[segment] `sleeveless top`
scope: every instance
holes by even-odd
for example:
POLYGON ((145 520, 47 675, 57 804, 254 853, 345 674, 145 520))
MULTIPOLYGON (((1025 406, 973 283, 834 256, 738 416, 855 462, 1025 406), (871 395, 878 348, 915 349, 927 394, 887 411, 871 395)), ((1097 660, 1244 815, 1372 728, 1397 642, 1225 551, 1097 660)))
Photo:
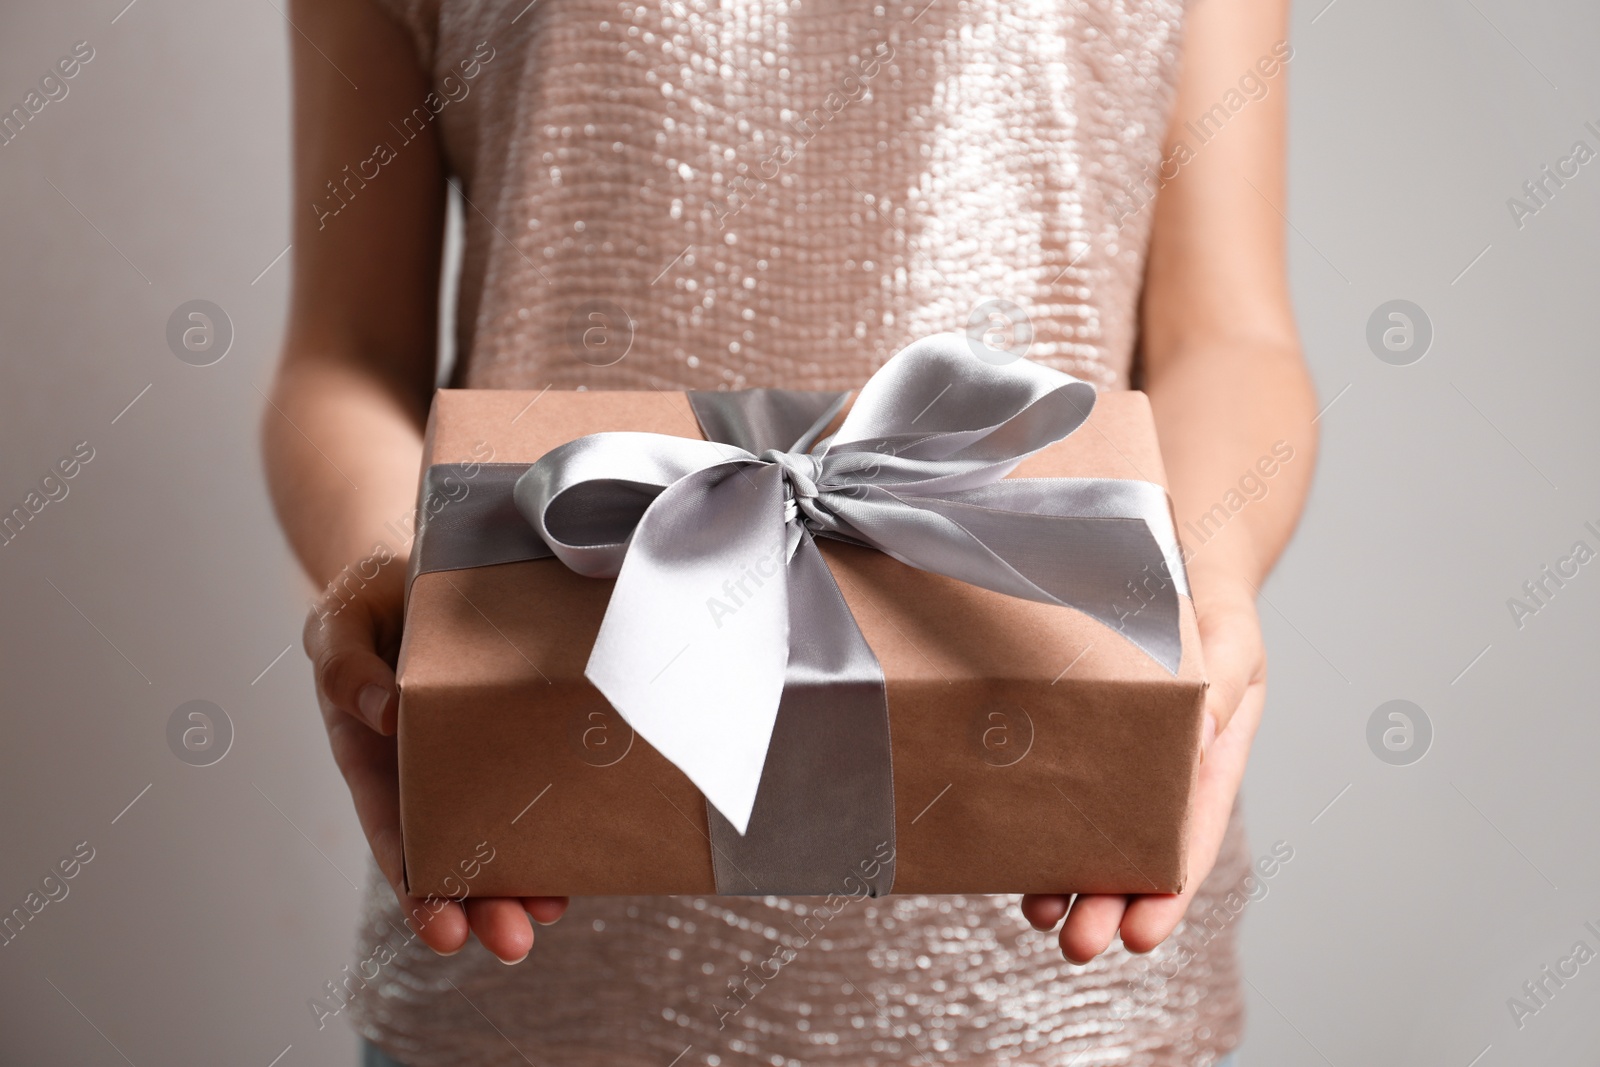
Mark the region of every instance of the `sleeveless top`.
MULTIPOLYGON (((470 388, 851 389, 916 337, 988 323, 990 341, 1111 390, 1128 386, 1150 219, 1148 178, 1158 164, 1178 70, 1182 0, 381 0, 410 36, 435 91, 392 122, 394 154, 432 123, 465 204, 453 384, 470 388)), ((1135 958, 1118 945, 1082 969, 1062 961, 1054 934, 1032 931, 1009 896, 867 898, 829 914, 809 898, 621 897, 575 899, 565 919, 538 932, 529 960, 507 969, 476 943, 444 959, 411 938, 390 890, 372 868, 352 976, 319 1003, 410 1067, 543 1063, 650 1067, 951 1064, 1206 1065, 1238 1044, 1242 1009, 1233 939, 1249 863, 1236 811, 1220 860, 1176 935, 1151 955, 1135 958)))

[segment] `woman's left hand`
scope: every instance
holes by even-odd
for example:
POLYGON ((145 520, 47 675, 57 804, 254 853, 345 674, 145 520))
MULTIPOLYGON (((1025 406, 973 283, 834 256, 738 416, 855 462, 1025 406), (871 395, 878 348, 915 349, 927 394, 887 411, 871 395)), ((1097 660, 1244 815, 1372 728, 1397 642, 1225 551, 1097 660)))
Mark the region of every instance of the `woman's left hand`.
POLYGON ((1264 704, 1266 664, 1253 583, 1244 576, 1248 568, 1202 558, 1192 559, 1187 570, 1197 612, 1202 651, 1209 681, 1203 755, 1191 816, 1187 889, 1177 895, 1032 894, 1022 897, 1022 914, 1037 930, 1051 930, 1065 918, 1058 940, 1068 962, 1085 964, 1108 948, 1116 934, 1133 953, 1149 952, 1171 935, 1181 921, 1195 893, 1213 867, 1222 844, 1264 704))

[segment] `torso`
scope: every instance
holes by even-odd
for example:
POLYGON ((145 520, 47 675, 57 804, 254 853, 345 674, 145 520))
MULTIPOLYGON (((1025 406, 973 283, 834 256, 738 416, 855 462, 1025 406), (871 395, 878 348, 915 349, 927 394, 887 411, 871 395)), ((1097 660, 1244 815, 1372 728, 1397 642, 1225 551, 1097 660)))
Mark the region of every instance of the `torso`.
MULTIPOLYGON (((1015 2, 1011 0, 723 0, 384 0, 410 30, 440 95, 420 113, 439 126, 449 164, 468 202, 457 323, 455 384, 479 388, 853 388, 911 339, 987 320, 999 327, 990 340, 1111 390, 1128 386, 1150 214, 1148 199, 1176 77, 1183 9, 1179 0, 1015 2)), ((1237 819, 1190 915, 1229 915, 1221 925, 1191 923, 1153 955, 1136 959, 1117 947, 1085 969, 1063 963, 1053 937, 1030 930, 1010 897, 893 897, 850 904, 807 941, 796 924, 816 902, 801 898, 587 898, 539 937, 528 962, 508 970, 476 945, 447 960, 409 942, 353 1007, 360 1030, 412 1066, 538 1062, 618 1065, 1036 1063, 1183 1065, 1205 1064, 1236 1043, 1241 1019, 1231 916, 1221 901, 1249 870, 1237 819), (797 954, 742 1004, 728 992, 785 943, 797 954)), ((388 888, 373 882, 360 955, 405 929, 388 888)))

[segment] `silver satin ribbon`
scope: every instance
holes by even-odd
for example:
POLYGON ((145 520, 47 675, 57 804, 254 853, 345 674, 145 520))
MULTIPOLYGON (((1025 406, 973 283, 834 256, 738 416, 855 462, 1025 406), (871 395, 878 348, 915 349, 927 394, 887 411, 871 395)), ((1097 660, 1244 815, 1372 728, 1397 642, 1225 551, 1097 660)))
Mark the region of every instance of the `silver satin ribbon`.
MULTIPOLYGON (((871 862, 893 838, 893 797, 884 678, 814 541, 820 535, 869 546, 910 565, 1013 596, 1074 608, 1116 629, 1174 674, 1181 658, 1177 597, 1188 592, 1166 491, 1152 482, 1108 479, 1007 479, 1020 461, 1078 430, 1095 403, 1092 385, 1023 359, 997 366, 975 357, 964 333, 915 341, 869 379, 836 434, 817 441, 845 397, 773 390, 689 394, 708 441, 636 432, 597 433, 560 446, 517 476, 512 499, 538 538, 501 529, 471 547, 470 528, 505 525, 503 491, 453 513, 446 525, 424 513, 412 564, 418 572, 553 555, 579 574, 617 579, 585 675, 641 736, 686 774, 708 799, 718 891, 729 893, 830 893, 853 874, 876 896, 892 887, 893 864, 871 862)), ((509 465, 489 464, 478 473, 484 487, 503 486, 509 465)), ((441 465, 428 471, 428 488, 460 469, 441 465)))

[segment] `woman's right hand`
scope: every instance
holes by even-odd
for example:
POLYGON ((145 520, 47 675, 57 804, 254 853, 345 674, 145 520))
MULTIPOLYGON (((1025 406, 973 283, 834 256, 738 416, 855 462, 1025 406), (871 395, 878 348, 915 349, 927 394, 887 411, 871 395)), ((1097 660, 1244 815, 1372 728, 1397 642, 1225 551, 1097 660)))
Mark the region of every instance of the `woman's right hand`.
POLYGON ((436 952, 448 956, 462 949, 471 933, 502 962, 515 964, 527 956, 535 940, 530 918, 542 924, 552 923, 564 913, 568 899, 555 897, 439 899, 414 898, 404 891, 396 740, 398 693, 394 668, 401 629, 405 563, 400 558, 379 566, 376 578, 363 584, 356 578, 326 592, 308 615, 302 640, 313 665, 318 700, 333 756, 347 784, 370 849, 418 937, 436 952))

